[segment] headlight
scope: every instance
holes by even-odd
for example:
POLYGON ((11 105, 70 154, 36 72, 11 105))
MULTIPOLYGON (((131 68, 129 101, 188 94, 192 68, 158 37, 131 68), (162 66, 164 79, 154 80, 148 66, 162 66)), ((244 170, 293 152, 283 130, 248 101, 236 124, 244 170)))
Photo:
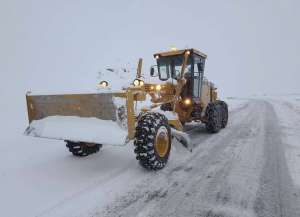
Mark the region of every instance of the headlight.
POLYGON ((143 86, 144 85, 144 81, 139 79, 135 79, 133 82, 133 85, 136 86, 143 86))
POLYGON ((192 103, 191 99, 187 98, 184 100, 184 104, 186 105, 190 105, 192 103))
POLYGON ((138 86, 139 84, 139 80, 137 79, 136 78, 133 82, 134 86, 138 86))
POLYGON ((162 85, 156 85, 155 89, 157 90, 155 91, 160 91, 162 87, 160 86, 162 85))
POLYGON ((108 86, 108 82, 106 81, 101 81, 99 84, 100 87, 107 87, 108 86))

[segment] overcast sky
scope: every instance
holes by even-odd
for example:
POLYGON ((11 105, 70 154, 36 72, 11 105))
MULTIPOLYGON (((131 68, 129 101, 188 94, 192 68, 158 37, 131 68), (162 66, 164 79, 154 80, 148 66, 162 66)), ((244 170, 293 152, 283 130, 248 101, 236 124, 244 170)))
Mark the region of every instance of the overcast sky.
POLYGON ((143 57, 145 62, 144 73, 149 73, 149 66, 154 64, 153 53, 166 50, 173 46, 180 48, 195 47, 208 55, 205 72, 208 78, 216 83, 222 95, 231 96, 246 96, 254 94, 273 93, 289 93, 300 92, 300 63, 299 58, 300 40, 300 1, 282 0, 266 1, 262 0, 236 1, 192 1, 160 0, 142 1, 136 0, 126 1, 50 0, 0 0, 0 49, 1 97, 17 96, 9 100, 16 100, 24 95, 26 90, 69 90, 91 88, 95 86, 97 73, 100 69, 113 64, 121 65, 129 63, 134 67, 139 57, 143 57))

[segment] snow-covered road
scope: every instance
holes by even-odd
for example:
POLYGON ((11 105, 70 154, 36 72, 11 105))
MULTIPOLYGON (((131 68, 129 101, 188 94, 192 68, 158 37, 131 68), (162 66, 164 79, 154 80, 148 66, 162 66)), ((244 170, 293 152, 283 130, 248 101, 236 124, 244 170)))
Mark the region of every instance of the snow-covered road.
POLYGON ((195 146, 191 154, 178 143, 174 143, 168 165, 163 170, 155 172, 147 172, 139 166, 134 158, 132 146, 120 147, 107 146, 98 154, 81 159, 72 156, 68 153, 60 142, 17 136, 0 147, 4 155, 0 160, 0 176, 1 180, 0 191, 0 203, 3 216, 41 216, 91 217, 140 216, 201 216, 205 217, 262 216, 300 216, 300 107, 297 101, 271 98, 242 100, 234 99, 227 100, 231 106, 230 113, 230 120, 228 126, 217 134, 208 134, 203 126, 190 125, 185 128, 189 133, 195 146), (14 143, 16 148, 9 149, 14 143))
MULTIPOLYGON (((158 175, 154 175, 139 186, 135 190, 120 198, 119 202, 114 203, 103 213, 107 216, 201 216, 291 216, 300 216, 300 189, 294 185, 288 170, 284 154, 285 149, 278 119, 272 105, 268 102, 260 100, 253 100, 238 110, 232 112, 230 125, 216 136, 203 135, 194 135, 200 132, 193 132, 194 140, 200 143, 193 154, 175 167, 171 166, 158 175)), ((102 212, 97 216, 103 216, 102 212)))

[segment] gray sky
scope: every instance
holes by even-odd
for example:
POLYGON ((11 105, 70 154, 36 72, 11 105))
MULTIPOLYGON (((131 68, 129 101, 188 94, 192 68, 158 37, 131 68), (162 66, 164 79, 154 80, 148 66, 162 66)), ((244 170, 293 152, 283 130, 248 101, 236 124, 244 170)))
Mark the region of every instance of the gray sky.
POLYGON ((208 78, 216 83, 222 95, 231 96, 244 96, 263 93, 287 93, 300 92, 299 54, 300 48, 300 15, 299 11, 300 1, 283 0, 266 1, 262 0, 236 1, 182 1, 169 0, 133 1, 67 0, 62 1, 56 0, 47 1, 35 0, 0 0, 0 49, 1 97, 23 97, 26 90, 67 90, 91 88, 95 86, 97 72, 105 66, 117 63, 121 64, 129 62, 134 66, 139 57, 143 57, 145 63, 144 72, 149 73, 148 67, 154 63, 152 53, 169 49, 173 45, 179 48, 192 47, 199 49, 208 55, 206 67, 206 74, 208 78))

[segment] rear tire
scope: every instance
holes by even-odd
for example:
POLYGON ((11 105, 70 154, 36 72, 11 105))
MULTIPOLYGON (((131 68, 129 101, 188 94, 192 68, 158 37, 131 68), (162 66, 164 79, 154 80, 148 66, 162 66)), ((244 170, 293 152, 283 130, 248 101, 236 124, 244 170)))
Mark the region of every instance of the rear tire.
POLYGON ((102 146, 101 144, 86 143, 82 142, 78 142, 66 141, 66 146, 69 150, 74 156, 83 157, 87 156, 91 154, 99 152, 99 151, 102 146))
POLYGON ((222 108, 220 104, 216 102, 213 102, 209 103, 206 109, 206 115, 207 119, 206 124, 206 128, 209 133, 217 133, 221 128, 222 112, 222 108))
POLYGON ((134 143, 135 148, 134 151, 136 155, 136 159, 139 161, 140 165, 147 169, 151 170, 155 170, 162 169, 166 164, 168 160, 171 147, 171 130, 166 117, 161 114, 148 112, 140 116, 136 127, 136 131, 134 143))
POLYGON ((221 126, 223 128, 225 128, 227 126, 228 120, 228 104, 227 106, 226 102, 222 101, 218 101, 218 102, 221 106, 222 111, 221 126))

